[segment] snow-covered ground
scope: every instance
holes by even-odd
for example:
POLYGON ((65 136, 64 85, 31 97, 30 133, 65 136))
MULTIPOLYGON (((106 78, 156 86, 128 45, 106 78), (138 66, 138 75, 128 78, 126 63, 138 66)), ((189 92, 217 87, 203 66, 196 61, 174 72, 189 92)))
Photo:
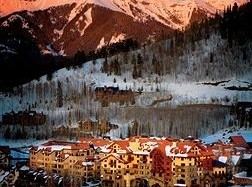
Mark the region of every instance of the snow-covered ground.
MULTIPOLYGON (((44 143, 49 140, 36 140, 32 139, 22 140, 10 140, 0 139, 0 145, 5 146, 9 146, 11 148, 25 148, 29 147, 28 148, 32 146, 38 146, 44 143)), ((13 154, 15 154, 14 151, 13 154)))
MULTIPOLYGON (((104 59, 99 59, 95 61, 95 64, 91 61, 84 64, 82 68, 76 69, 72 69, 68 70, 64 68, 54 73, 53 77, 54 82, 60 81, 64 82, 65 79, 68 78, 74 83, 78 85, 84 82, 88 85, 93 85, 93 87, 113 86, 115 87, 119 86, 120 89, 127 89, 131 88, 133 91, 137 91, 141 88, 143 88, 143 92, 148 93, 155 93, 157 87, 164 94, 175 96, 176 102, 180 103, 187 102, 196 104, 199 103, 208 103, 215 99, 219 99, 221 104, 221 99, 228 97, 232 101, 236 100, 243 101, 250 101, 252 97, 252 90, 248 91, 227 90, 226 87, 234 86, 239 88, 240 87, 249 87, 252 83, 252 76, 249 74, 242 77, 235 78, 228 80, 224 81, 217 86, 204 84, 206 82, 177 82, 171 81, 170 75, 160 76, 160 80, 156 84, 156 75, 145 77, 141 79, 133 79, 131 72, 125 72, 120 76, 113 75, 109 76, 105 73, 101 73, 100 69, 101 69, 104 59), (126 82, 123 80, 126 79, 126 82)), ((45 75, 38 81, 36 80, 32 81, 32 84, 44 83, 47 82, 45 75)), ((160 93, 156 94, 160 97, 160 93)))
MULTIPOLYGON (((132 71, 123 71, 121 76, 109 75, 100 72, 104 61, 104 58, 84 63, 82 67, 69 69, 64 68, 55 72, 51 81, 48 81, 46 75, 41 77, 40 80, 35 80, 22 86, 22 94, 12 95, 0 94, 0 114, 12 111, 26 110, 30 107, 38 112, 43 112, 47 117, 46 131, 53 128, 53 126, 66 125, 76 126, 78 120, 82 120, 88 116, 93 117, 97 110, 103 116, 108 117, 111 122, 115 122, 119 128, 108 133, 111 137, 118 137, 122 134, 125 138, 127 132, 128 126, 135 118, 127 118, 127 115, 122 112, 118 115, 119 109, 123 110, 123 107, 127 108, 127 105, 111 104, 109 107, 110 111, 106 108, 102 108, 99 102, 93 100, 92 96, 88 95, 84 95, 83 91, 86 84, 87 89, 95 89, 96 87, 111 86, 118 87, 123 90, 131 88, 132 90, 138 92, 140 88, 144 92, 136 96, 134 105, 128 107, 141 107, 145 108, 154 107, 175 107, 180 105, 195 104, 209 104, 226 105, 230 106, 238 101, 251 101, 252 95, 252 90, 245 91, 229 90, 225 88, 229 86, 244 87, 248 87, 252 84, 252 79, 251 75, 246 75, 224 80, 219 85, 205 84, 207 82, 182 82, 172 81, 170 75, 159 76, 157 81, 157 74, 149 75, 142 78, 132 79, 132 71), (61 83, 63 99, 63 107, 57 107, 57 93, 59 81, 61 83), (76 94, 80 97, 76 99, 76 94)), ((222 127, 228 126, 226 122, 219 124, 212 124, 218 126, 217 130, 222 127)), ((172 124, 168 121, 161 121, 165 128, 170 128, 167 126, 172 124)), ((199 120, 195 126, 201 125, 199 120)), ((0 120, 1 122, 2 115, 0 115, 0 120)), ((154 123, 158 124, 158 120, 154 123)), ((223 116, 225 119, 227 116, 223 116)))
POLYGON ((220 140, 222 142, 229 142, 229 137, 232 136, 243 136, 244 139, 248 142, 252 142, 252 128, 248 129, 244 128, 230 127, 229 128, 223 129, 215 133, 216 134, 209 135, 205 137, 199 138, 201 139, 203 143, 209 144, 214 142, 218 142, 220 140))

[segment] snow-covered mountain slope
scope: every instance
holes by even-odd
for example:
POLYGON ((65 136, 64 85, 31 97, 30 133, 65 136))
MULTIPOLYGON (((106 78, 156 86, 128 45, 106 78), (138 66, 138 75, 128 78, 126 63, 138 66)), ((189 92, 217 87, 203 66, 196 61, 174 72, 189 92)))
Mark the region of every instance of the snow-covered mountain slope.
MULTIPOLYGON (((166 42, 158 43, 131 52, 127 54, 119 54, 108 59, 109 65, 117 59, 120 61, 121 76, 113 74, 102 72, 105 59, 99 59, 87 62, 80 67, 68 69, 64 68, 54 72, 51 79, 47 74, 38 80, 32 81, 15 89, 13 94, 0 94, 0 112, 4 113, 12 110, 16 111, 30 109, 39 112, 43 111, 47 117, 46 128, 48 133, 60 125, 69 126, 76 126, 78 121, 89 117, 93 118, 106 117, 114 124, 118 124, 119 128, 109 132, 108 135, 115 137, 119 137, 120 135, 127 136, 128 126, 132 126, 132 121, 137 120, 142 124, 142 132, 145 133, 149 132, 153 135, 157 136, 161 135, 166 136, 172 135, 181 137, 191 135, 201 137, 211 134, 234 123, 234 117, 230 113, 230 107, 238 101, 251 101, 252 95, 252 89, 251 58, 247 59, 246 63, 242 63, 239 55, 224 48, 226 42, 218 36, 214 35, 208 39, 196 43, 196 50, 192 51, 188 50, 185 54, 176 60, 170 56, 166 56, 161 52, 166 49, 166 42), (94 89, 102 86, 113 86, 123 90, 130 89, 136 92, 142 91, 142 94, 136 94, 134 104, 124 103, 112 103, 107 107, 102 107, 102 103, 95 99, 94 89), (142 77, 133 80, 132 74, 134 66, 131 62, 140 53, 145 62, 142 68, 142 77), (152 71, 153 67, 152 58, 154 54, 160 58, 163 62, 170 62, 169 67, 164 63, 162 72, 167 72, 158 75, 152 71), (208 54, 215 50, 214 63, 209 64, 208 54), (57 103, 60 97, 63 102, 63 106, 59 107, 57 103), (209 76, 204 75, 207 68, 208 70, 209 76), (150 124, 150 130, 148 130, 147 124, 150 124), (224 57, 227 61, 223 62, 224 57), (229 89, 230 87, 238 89, 229 89)), ((41 131, 45 127, 41 127, 41 131)))
POLYGON ((0 5, 1 5, 1 7, 0 12, 1 12, 0 16, 8 15, 9 14, 17 11, 21 11, 25 10, 32 11, 43 10, 47 9, 51 7, 55 7, 63 5, 77 3, 75 4, 81 5, 90 4, 94 4, 108 8, 112 10, 119 11, 121 10, 113 4, 113 2, 109 0, 9 0, 7 1, 2 1, 0 5))
MULTIPOLYGON (((205 0, 147 0, 79 0, 9 0, 0 2, 0 16, 5 16, 0 19, 0 34, 3 35, 7 33, 8 37, 14 38, 21 33, 35 40, 43 53, 47 53, 64 55, 73 55, 78 51, 83 51, 88 52, 96 49, 106 44, 117 42, 124 39, 132 38, 137 40, 141 43, 150 40, 150 38, 157 38, 170 35, 176 29, 182 29, 192 22, 199 21, 208 16, 214 15, 218 11, 223 9, 225 5, 233 4, 236 0, 221 1, 205 0), (17 12, 15 11, 28 10, 28 11, 17 12)), ((237 4, 243 4, 248 0, 237 0, 237 4)), ((4 45, 9 46, 4 42, 0 42, 4 45)))
POLYGON ((190 23, 191 17, 199 11, 203 11, 207 15, 214 15, 216 11, 222 10, 229 5, 232 5, 235 1, 239 5, 248 1, 246 0, 230 0, 226 1, 220 0, 160 0, 92 0, 30 0, 32 1, 24 0, 10 0, 6 1, 2 1, 0 5, 0 16, 6 15, 16 11, 25 10, 33 11, 38 10, 44 10, 49 8, 58 6, 62 5, 75 3, 77 4, 75 10, 79 9, 87 4, 92 4, 104 7, 114 11, 118 11, 126 14, 132 17, 136 20, 146 21, 147 20, 154 19, 160 22, 165 25, 176 29, 184 27, 190 23))
POLYGON ((92 4, 85 4, 79 5, 74 3, 74 4, 59 6, 42 11, 15 13, 0 20, 1 35, 5 34, 13 38, 20 36, 20 31, 26 35, 30 35, 30 38, 35 39, 42 51, 46 53, 51 52, 55 53, 71 55, 75 54, 78 50, 82 50, 88 52, 109 43, 117 42, 123 39, 132 38, 136 39, 140 42, 147 40, 151 36, 159 36, 162 32, 169 33, 173 30, 172 29, 155 20, 149 20, 145 22, 138 20, 134 20, 134 18, 124 13, 99 6, 95 6, 92 4))
POLYGON ((160 82, 156 83, 156 76, 148 77, 141 79, 133 79, 130 72, 124 72, 121 76, 109 75, 100 72, 104 59, 100 59, 94 62, 86 62, 81 68, 67 70, 64 68, 54 73, 52 80, 48 81, 47 76, 41 77, 39 81, 35 80, 22 86, 22 88, 16 90, 16 94, 11 95, 0 94, 0 111, 3 113, 13 110, 18 111, 30 108, 39 112, 43 111, 47 118, 46 129, 49 134, 55 127, 62 125, 76 126, 78 120, 83 120, 89 116, 93 119, 95 116, 102 117, 106 117, 115 124, 119 125, 118 129, 109 132, 107 135, 114 137, 127 136, 127 130, 132 121, 136 119, 146 128, 147 121, 151 126, 151 133, 156 136, 160 135, 167 136, 171 135, 178 136, 196 135, 201 136, 210 134, 228 126, 231 117, 229 113, 229 108, 223 105, 231 106, 235 101, 248 101, 252 96, 252 91, 232 91, 225 89, 226 85, 246 86, 244 82, 252 81, 250 77, 245 77, 241 82, 235 79, 228 81, 224 84, 216 86, 201 84, 194 82, 181 84, 174 82, 167 76, 163 76, 160 82), (137 92, 142 88, 144 93, 136 96, 134 105, 127 106, 127 105, 112 104, 107 107, 102 107, 100 103, 96 101, 94 95, 89 91, 101 86, 119 86, 120 89, 131 89, 137 92), (61 85, 63 101, 63 107, 57 107, 58 93, 59 84, 61 85), (185 126, 192 126, 192 128, 185 128, 185 126), (176 130, 177 127, 182 130, 176 130), (188 114, 193 117, 187 116, 188 114))
POLYGON ((228 0, 230 1, 222 0, 206 0, 206 2, 210 4, 219 11, 223 11, 226 8, 231 5, 231 6, 235 3, 237 3, 239 5, 243 4, 249 1, 239 0, 228 0))

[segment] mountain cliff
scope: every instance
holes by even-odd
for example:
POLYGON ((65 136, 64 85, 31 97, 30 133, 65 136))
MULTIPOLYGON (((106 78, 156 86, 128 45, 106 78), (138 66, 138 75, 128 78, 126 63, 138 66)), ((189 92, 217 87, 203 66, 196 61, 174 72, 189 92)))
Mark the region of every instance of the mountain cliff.
MULTIPOLYGON (((78 50, 87 52, 98 48, 106 44, 117 42, 124 39, 131 38, 137 39, 140 42, 144 42, 152 38, 156 38, 169 35, 174 30, 184 28, 193 21, 199 21, 208 16, 212 16, 217 12, 221 11, 229 5, 234 3, 234 0, 229 1, 199 0, 185 0, 181 1, 175 0, 161 0, 157 1, 153 0, 150 1, 144 0, 63 0, 10 0, 1 2, 0 11, 0 33, 11 33, 13 39, 20 34, 20 30, 35 40, 43 53, 47 53, 61 55, 74 55, 78 50)), ((246 2, 248 0, 237 0, 238 5, 246 2)))

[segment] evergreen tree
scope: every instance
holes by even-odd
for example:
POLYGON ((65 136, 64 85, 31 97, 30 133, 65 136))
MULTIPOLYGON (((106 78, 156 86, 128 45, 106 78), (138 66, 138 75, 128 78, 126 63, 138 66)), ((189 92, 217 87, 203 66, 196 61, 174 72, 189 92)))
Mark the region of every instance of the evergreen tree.
POLYGON ((11 135, 9 126, 8 125, 4 133, 4 138, 7 140, 11 139, 11 135))
POLYGON ((134 80, 135 79, 138 78, 138 73, 136 63, 133 68, 132 76, 134 80))
POLYGON ((58 81, 57 94, 57 107, 62 107, 63 105, 63 96, 61 83, 62 82, 58 81))

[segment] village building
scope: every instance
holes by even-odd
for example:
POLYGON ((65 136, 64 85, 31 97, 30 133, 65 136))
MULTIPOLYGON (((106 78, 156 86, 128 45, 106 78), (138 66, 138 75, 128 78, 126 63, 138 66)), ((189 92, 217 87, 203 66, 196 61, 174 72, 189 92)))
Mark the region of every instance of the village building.
POLYGON ((252 185, 252 176, 247 176, 247 172, 246 171, 242 171, 242 172, 235 174, 233 178, 235 186, 236 185, 244 186, 247 185, 252 185))
POLYGON ((148 181, 151 177, 151 162, 150 153, 153 148, 157 146, 157 143, 147 139, 132 138, 134 139, 119 140, 115 141, 104 150, 106 152, 106 156, 101 159, 101 169, 102 181, 104 186, 109 186, 113 185, 116 186, 125 187, 136 186, 136 182, 137 183, 148 181))
POLYGON ((42 113, 44 112, 38 113, 35 111, 29 111, 25 110, 27 111, 18 111, 17 113, 13 111, 6 113, 2 115, 2 120, 3 124, 8 125, 15 125, 28 126, 43 125, 46 121, 46 116, 42 113))
POLYGON ((106 86, 102 87, 96 87, 95 90, 95 94, 96 98, 100 103, 101 101, 102 106, 108 106, 110 102, 111 103, 116 103, 125 104, 123 103, 134 104, 135 102, 134 93, 131 89, 127 90, 120 90, 119 87, 109 87, 106 86))
POLYGON ((63 176, 69 176, 73 177, 75 182, 80 182, 84 181, 88 178, 94 178, 99 175, 95 172, 94 168, 98 168, 99 162, 97 162, 98 158, 94 157, 94 150, 90 147, 88 143, 78 143, 66 142, 50 141, 40 146, 35 146, 30 149, 30 164, 29 164, 32 169, 44 169, 50 173, 55 173, 59 174, 63 176), (91 165, 87 165, 87 162, 93 164, 91 165))
MULTIPOLYGON (((75 185, 79 185, 95 179, 100 180, 102 186, 106 187, 110 186, 117 187, 128 187, 142 185, 148 185, 151 187, 179 186, 190 187, 214 187, 227 184, 227 180, 231 180, 233 174, 239 173, 243 170, 251 171, 250 167, 240 166, 244 161, 252 158, 248 148, 241 149, 241 147, 246 147, 246 144, 238 144, 234 139, 234 142, 225 144, 218 142, 214 144, 206 146, 200 141, 190 137, 185 139, 165 138, 135 137, 117 140, 111 140, 107 138, 83 138, 76 142, 64 142, 50 141, 40 146, 32 147, 30 151, 30 166, 34 169, 42 168, 50 173, 56 173, 66 177, 73 177, 75 185)), ((237 182, 240 175, 235 175, 232 180, 237 182)))
POLYGON ((77 127, 60 126, 55 128, 52 133, 53 135, 63 139, 65 138, 65 139, 70 137, 71 138, 81 139, 82 138, 91 138, 95 136, 101 136, 108 132, 112 129, 114 129, 118 128, 118 126, 114 124, 112 124, 105 118, 101 118, 97 121, 93 121, 89 118, 87 118, 83 121, 79 121, 77 127))

